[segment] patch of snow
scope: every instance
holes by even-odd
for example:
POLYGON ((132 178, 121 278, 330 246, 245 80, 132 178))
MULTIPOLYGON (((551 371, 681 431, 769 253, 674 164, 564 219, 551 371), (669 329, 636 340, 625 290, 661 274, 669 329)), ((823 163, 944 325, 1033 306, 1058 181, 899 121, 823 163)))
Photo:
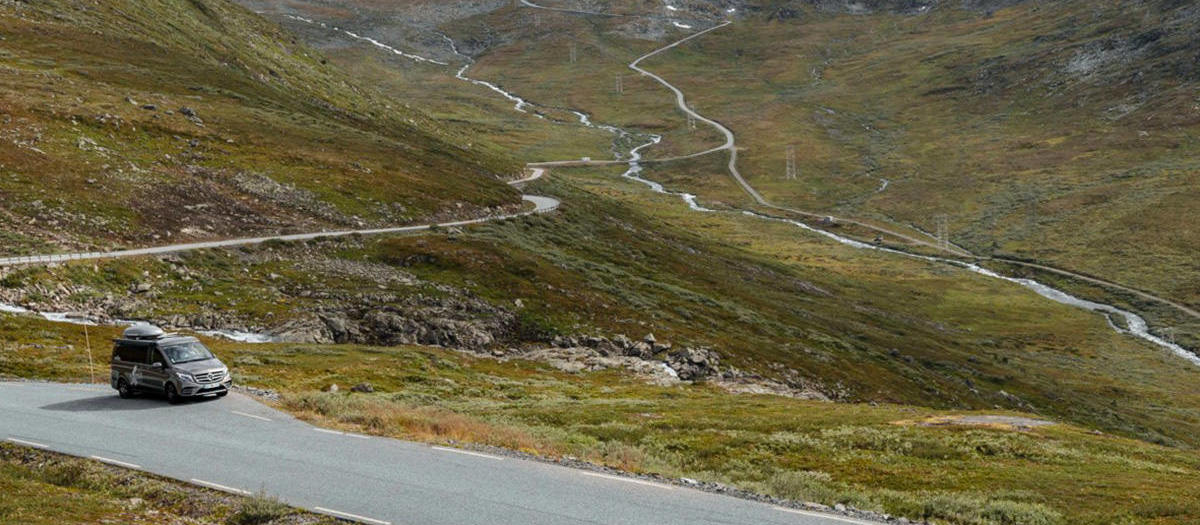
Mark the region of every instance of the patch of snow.
POLYGON ((683 29, 691 29, 694 27, 693 26, 681 23, 677 21, 672 21, 672 24, 676 27, 683 29))

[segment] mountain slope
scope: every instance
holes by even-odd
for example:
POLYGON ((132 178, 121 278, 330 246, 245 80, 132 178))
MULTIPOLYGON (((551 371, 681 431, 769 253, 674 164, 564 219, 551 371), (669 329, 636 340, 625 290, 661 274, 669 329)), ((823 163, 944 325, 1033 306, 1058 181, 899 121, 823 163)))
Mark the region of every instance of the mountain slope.
POLYGON ((498 150, 445 129, 418 110, 357 85, 317 53, 247 10, 223 0, 169 0, 90 3, 65 0, 32 4, 10 3, 0 7, 1 63, 0 117, 7 125, 0 143, 0 217, 7 235, 6 252, 13 253, 48 244, 110 246, 114 243, 144 244, 170 236, 172 240, 363 224, 396 224, 436 215, 479 215, 492 208, 521 206, 516 192, 498 180, 519 174, 520 167, 498 150))

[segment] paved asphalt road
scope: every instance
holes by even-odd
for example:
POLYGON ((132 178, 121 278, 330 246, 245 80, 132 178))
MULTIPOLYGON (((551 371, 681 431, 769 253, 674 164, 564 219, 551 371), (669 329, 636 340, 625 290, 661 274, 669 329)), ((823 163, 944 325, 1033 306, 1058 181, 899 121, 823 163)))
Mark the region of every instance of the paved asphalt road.
POLYGON ((248 491, 265 490, 293 505, 366 523, 471 525, 476 524, 724 524, 768 525, 779 524, 828 525, 865 522, 842 517, 801 512, 685 488, 599 474, 537 462, 479 454, 390 439, 332 432, 315 427, 235 393, 225 398, 171 405, 158 398, 119 399, 114 391, 100 385, 0 382, 0 439, 95 459, 212 487, 248 491))

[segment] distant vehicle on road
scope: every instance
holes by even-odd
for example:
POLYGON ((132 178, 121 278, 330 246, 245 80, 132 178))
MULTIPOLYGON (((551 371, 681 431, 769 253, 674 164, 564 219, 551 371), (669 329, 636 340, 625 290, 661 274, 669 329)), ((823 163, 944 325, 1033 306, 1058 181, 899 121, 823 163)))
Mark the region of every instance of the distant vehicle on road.
POLYGON ((126 329, 121 338, 116 339, 111 362, 111 386, 118 391, 121 398, 132 398, 139 392, 162 393, 171 404, 179 403, 187 398, 211 396, 224 397, 230 389, 232 381, 228 368, 195 338, 166 333, 160 328, 146 324, 139 324, 126 329))

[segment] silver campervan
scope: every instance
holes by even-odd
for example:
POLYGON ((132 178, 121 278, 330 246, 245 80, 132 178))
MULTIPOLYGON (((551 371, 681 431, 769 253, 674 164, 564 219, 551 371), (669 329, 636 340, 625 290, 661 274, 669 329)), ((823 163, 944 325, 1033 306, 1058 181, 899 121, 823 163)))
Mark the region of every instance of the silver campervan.
POLYGON ((165 333, 160 328, 146 324, 139 324, 126 329, 121 338, 116 339, 111 362, 111 385, 122 398, 130 398, 140 392, 163 394, 170 403, 177 403, 188 397, 212 396, 223 397, 229 392, 232 381, 228 368, 195 338, 165 333))

